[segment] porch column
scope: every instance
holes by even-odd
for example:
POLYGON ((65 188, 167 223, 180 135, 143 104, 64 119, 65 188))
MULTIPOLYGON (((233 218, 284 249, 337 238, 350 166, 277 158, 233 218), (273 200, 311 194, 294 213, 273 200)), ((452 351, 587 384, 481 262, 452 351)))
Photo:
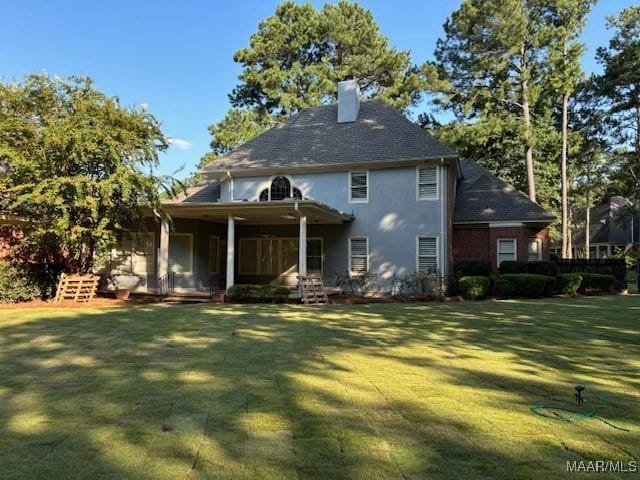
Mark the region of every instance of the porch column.
POLYGON ((227 252, 226 275, 226 287, 227 289, 234 285, 234 273, 235 251, 235 221, 233 216, 229 214, 228 218, 227 241, 227 252))
POLYGON ((301 216, 299 219, 299 255, 298 270, 299 276, 303 276, 303 277, 307 275, 307 220, 306 216, 301 216))
POLYGON ((168 273, 169 249, 169 239, 170 229, 169 220, 164 217, 161 219, 160 230, 159 248, 158 261, 158 278, 162 277, 168 273))

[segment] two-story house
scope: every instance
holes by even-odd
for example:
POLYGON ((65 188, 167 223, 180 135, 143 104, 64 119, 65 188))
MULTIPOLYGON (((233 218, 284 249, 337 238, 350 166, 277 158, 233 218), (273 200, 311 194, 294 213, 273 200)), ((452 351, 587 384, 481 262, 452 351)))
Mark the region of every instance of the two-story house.
POLYGON ((296 285, 298 275, 319 271, 329 285, 336 275, 376 274, 380 288, 390 277, 435 270, 448 273, 454 258, 486 258, 496 266, 505 259, 539 259, 548 257, 546 228, 553 216, 473 161, 459 159, 457 154, 380 100, 361 101, 356 81, 340 82, 337 104, 308 108, 201 169, 208 181, 164 205, 165 216, 158 222, 150 222, 146 236, 125 243, 117 253, 115 270, 120 286, 154 292, 169 274, 175 276, 175 291, 207 291, 212 283, 224 288, 237 283, 275 283, 296 285))

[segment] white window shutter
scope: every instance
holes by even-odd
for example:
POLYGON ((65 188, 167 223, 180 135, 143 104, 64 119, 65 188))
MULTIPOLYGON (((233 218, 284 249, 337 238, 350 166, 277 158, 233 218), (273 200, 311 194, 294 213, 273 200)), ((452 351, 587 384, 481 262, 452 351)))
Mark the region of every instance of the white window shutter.
POLYGON ((438 171, 437 167, 433 166, 431 167, 422 167, 418 168, 418 199, 438 199, 438 171))
POLYGON ((432 272, 438 269, 438 262, 437 239, 436 237, 418 237, 418 272, 423 273, 427 273, 432 272))
POLYGON ((367 238, 364 237, 360 238, 350 238, 350 250, 349 254, 350 258, 350 271, 353 273, 366 273, 368 270, 368 242, 367 238))

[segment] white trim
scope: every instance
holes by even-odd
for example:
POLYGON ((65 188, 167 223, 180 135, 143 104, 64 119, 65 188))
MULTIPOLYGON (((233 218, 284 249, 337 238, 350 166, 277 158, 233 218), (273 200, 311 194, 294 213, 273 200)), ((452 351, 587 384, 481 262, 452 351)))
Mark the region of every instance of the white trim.
POLYGON ((440 212, 442 243, 439 252, 442 256, 438 261, 438 267, 442 275, 444 276, 448 275, 448 263, 449 257, 447 249, 449 243, 448 224, 449 226, 448 197, 448 170, 444 168, 444 159, 440 159, 439 176, 439 182, 438 193, 441 198, 440 200, 441 212, 440 212), (439 188, 441 184, 443 188, 439 188))
POLYGON ((537 260, 535 261, 541 261, 543 257, 543 240, 542 238, 534 237, 530 237, 528 238, 527 239, 527 261, 531 261, 529 259, 530 252, 529 251, 529 244, 533 241, 534 241, 539 245, 538 249, 537 260))
POLYGON ((545 225, 540 228, 544 228, 556 218, 544 220, 530 220, 506 221, 496 221, 492 222, 487 220, 469 221, 454 221, 453 224, 456 225, 477 225, 475 224, 486 225, 490 224, 496 227, 501 227, 508 226, 514 224, 517 226, 523 226, 523 224, 536 224, 545 225))
POLYGON ((228 289, 234 285, 235 279, 235 220, 233 215, 228 215, 227 220, 227 249, 226 272, 226 289, 228 289))
MULTIPOLYGON (((176 273, 189 275, 193 274, 194 246, 194 233, 184 233, 174 232, 169 234, 169 253, 171 248, 170 241, 172 236, 186 236, 190 238, 189 261, 189 271, 177 272, 176 273)), ((169 257, 169 262, 168 267, 171 272, 170 257, 169 257)))
POLYGON ((440 196, 441 188, 440 186, 441 182, 441 170, 440 166, 436 165, 417 165, 415 171, 416 169, 416 201, 435 201, 439 200, 440 196), (436 193, 434 197, 420 197, 420 185, 419 178, 421 169, 425 169, 428 168, 436 168, 436 193))
POLYGON ((513 261, 517 261, 518 259, 518 251, 517 238, 513 237, 506 237, 502 238, 496 238, 496 262, 498 269, 500 266, 500 251, 499 247, 500 245, 500 241, 513 241, 514 243, 514 257, 513 261))
POLYGON ((370 180, 369 176, 369 172, 368 168, 363 170, 350 170, 348 173, 348 199, 349 203, 368 203, 369 201, 370 180), (352 173, 366 173, 366 199, 352 199, 352 173))
POLYGON ((418 234, 416 237, 415 247, 416 269, 416 273, 420 272, 419 271, 419 258, 420 260, 419 251, 419 241, 421 238, 430 239, 435 239, 436 243, 436 269, 442 273, 441 266, 440 236, 436 235, 418 234))
POLYGON ((503 221, 505 222, 490 222, 489 224, 489 228, 511 228, 522 227, 524 226, 522 222, 509 222, 503 221))
POLYGON ((220 249, 221 243, 220 245, 221 240, 218 235, 209 235, 208 252, 209 250, 209 259, 208 266, 209 274, 220 274, 220 249), (211 239, 216 237, 217 241, 216 262, 215 261, 216 266, 216 270, 214 271, 211 270, 211 239))

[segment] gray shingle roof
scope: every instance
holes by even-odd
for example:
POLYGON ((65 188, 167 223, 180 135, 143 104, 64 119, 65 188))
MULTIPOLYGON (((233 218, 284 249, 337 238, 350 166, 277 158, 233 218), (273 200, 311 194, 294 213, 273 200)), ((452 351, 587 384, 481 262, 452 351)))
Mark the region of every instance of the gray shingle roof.
POLYGON ((186 192, 180 192, 175 197, 165 202, 166 203, 192 203, 213 202, 217 202, 220 200, 221 186, 219 181, 215 180, 211 180, 206 183, 186 188, 186 192))
POLYGON ((337 124, 337 104, 307 108, 283 123, 272 128, 226 155, 218 158, 203 168, 203 172, 210 172, 259 168, 269 168, 326 165, 402 159, 418 159, 456 156, 455 152, 425 132, 399 112, 380 100, 361 101, 359 116, 355 122, 337 124))
POLYGON ((461 165, 463 178, 458 187, 456 198, 454 214, 454 222, 531 221, 550 222, 554 220, 555 216, 547 212, 538 204, 532 201, 524 194, 494 175, 488 170, 474 161, 470 160, 461 160, 461 165))
MULTIPOLYGON (((606 201, 591 209, 590 234, 590 240, 591 244, 600 243, 606 244, 625 245, 631 242, 631 224, 630 219, 628 225, 621 226, 620 221, 617 217, 623 208, 631 204, 629 200, 621 196, 613 196, 606 201)), ((576 216, 576 223, 578 223, 579 227, 574 235, 573 243, 577 246, 583 246, 585 242, 584 235, 584 225, 586 214, 583 209, 576 216)), ((640 226, 636 217, 634 224, 634 239, 638 238, 640 226)))

